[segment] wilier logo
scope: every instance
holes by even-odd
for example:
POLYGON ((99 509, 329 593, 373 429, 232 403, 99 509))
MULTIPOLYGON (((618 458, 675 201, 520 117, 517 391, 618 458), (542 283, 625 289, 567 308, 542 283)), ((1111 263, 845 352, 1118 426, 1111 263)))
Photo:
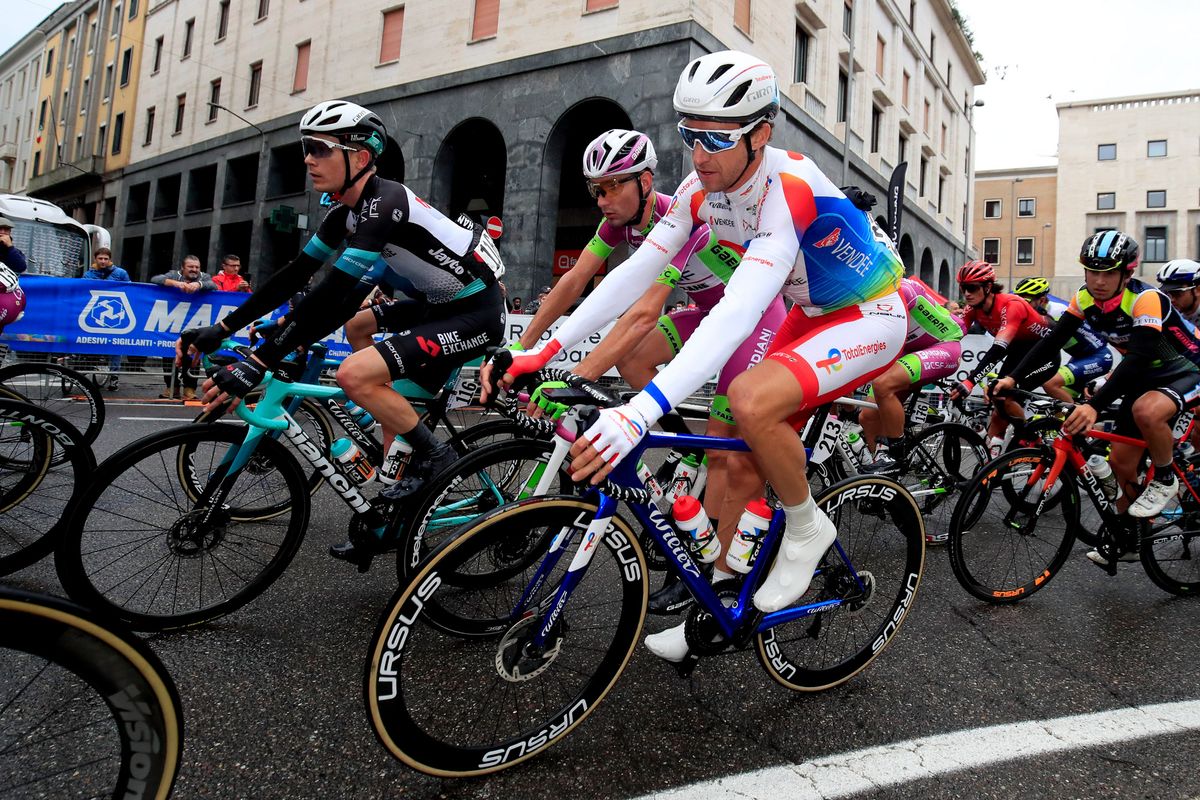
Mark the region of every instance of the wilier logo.
POLYGON ((124 334, 133 330, 137 322, 130 304, 124 293, 116 291, 100 290, 92 290, 90 299, 83 309, 78 319, 78 325, 84 331, 91 333, 114 334, 124 334))

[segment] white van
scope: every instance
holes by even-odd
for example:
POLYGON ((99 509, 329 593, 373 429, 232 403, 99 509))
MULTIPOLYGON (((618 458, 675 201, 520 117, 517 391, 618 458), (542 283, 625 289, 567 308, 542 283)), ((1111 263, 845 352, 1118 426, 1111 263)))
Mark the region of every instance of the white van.
POLYGON ((46 201, 26 196, 7 194, 0 194, 0 215, 13 222, 13 243, 25 256, 28 263, 28 274, 78 278, 92 265, 92 254, 97 247, 110 247, 110 234, 105 228, 80 223, 69 216, 59 207, 46 201))

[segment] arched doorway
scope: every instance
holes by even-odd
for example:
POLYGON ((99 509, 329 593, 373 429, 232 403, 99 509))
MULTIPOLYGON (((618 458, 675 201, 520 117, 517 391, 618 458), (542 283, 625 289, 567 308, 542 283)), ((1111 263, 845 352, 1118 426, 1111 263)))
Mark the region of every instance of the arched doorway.
POLYGON ((937 289, 939 293, 948 297, 950 296, 951 284, 950 264, 943 258, 939 271, 937 289))
POLYGON ((453 218, 464 212, 477 221, 484 221, 490 216, 502 217, 507 163, 507 152, 503 136, 493 123, 484 118, 471 118, 459 124, 446 136, 435 158, 431 196, 431 204, 453 218))
POLYGON ((403 183, 405 177, 405 161, 401 147, 393 138, 389 136, 384 151, 376 161, 376 170, 378 175, 385 179, 403 183))
POLYGON ((593 235, 600 219, 595 202, 588 193, 581 172, 582 155, 587 144, 598 135, 612 128, 633 128, 628 114, 612 100, 601 98, 589 98, 571 107, 557 120, 546 142, 543 159, 537 247, 537 261, 532 271, 533 281, 527 286, 516 287, 518 294, 526 294, 569 269, 593 235))
POLYGON ((914 255, 914 246, 911 238, 908 234, 903 234, 900 241, 899 248, 900 255, 905 268, 905 275, 911 275, 914 273, 915 266, 914 255))
POLYGON ((919 276, 922 281, 929 285, 933 286, 934 276, 934 265, 932 253, 929 248, 925 248, 922 254, 919 276))

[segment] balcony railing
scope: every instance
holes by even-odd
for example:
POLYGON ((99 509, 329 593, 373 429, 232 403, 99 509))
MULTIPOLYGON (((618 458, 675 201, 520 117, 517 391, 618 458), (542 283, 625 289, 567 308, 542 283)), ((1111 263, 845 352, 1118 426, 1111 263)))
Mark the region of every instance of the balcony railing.
POLYGON ((105 161, 104 156, 88 156, 69 163, 63 163, 48 172, 30 179, 28 183, 27 192, 34 193, 64 183, 84 178, 98 181, 102 179, 105 161))

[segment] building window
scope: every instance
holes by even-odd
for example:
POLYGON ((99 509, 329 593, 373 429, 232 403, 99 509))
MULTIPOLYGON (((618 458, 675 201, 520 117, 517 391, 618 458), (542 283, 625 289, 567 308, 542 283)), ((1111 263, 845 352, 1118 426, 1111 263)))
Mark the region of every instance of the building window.
POLYGON ((902 79, 902 104, 905 108, 909 108, 911 77, 907 71, 904 71, 902 79))
POLYGON ((195 18, 185 21, 184 32, 183 50, 181 60, 188 58, 191 54, 194 30, 195 22, 195 18))
POLYGON ((262 61, 253 63, 250 67, 250 71, 249 90, 247 103, 247 107, 254 107, 258 105, 261 82, 262 70, 262 61))
POLYGON ((1016 240, 1016 263, 1019 265, 1032 265, 1034 262, 1034 239, 1031 237, 1023 237, 1016 240))
POLYGON ((136 18, 139 8, 139 4, 138 0, 129 0, 128 13, 128 18, 131 20, 136 18))
POLYGON ((106 65, 103 90, 103 101, 107 102, 111 97, 113 85, 114 71, 114 65, 110 63, 111 64, 106 65))
POLYGON ((837 122, 845 122, 847 118, 848 92, 848 77, 845 71, 839 70, 837 93, 837 122))
POLYGON ((847 37, 851 36, 853 20, 853 10, 852 3, 848 1, 844 3, 843 10, 843 15, 842 26, 843 34, 847 37))
POLYGON ((1036 216, 1036 198, 1019 198, 1017 201, 1017 217, 1032 217, 1036 216))
POLYGON ((870 141, 870 153, 878 153, 880 150, 880 141, 882 129, 883 117, 883 112, 879 107, 873 105, 872 108, 870 141))
POLYGON ((114 5, 112 9, 110 37, 115 39, 119 34, 121 19, 121 6, 119 3, 114 5))
POLYGON ((906 162, 907 158, 907 153, 908 139, 904 134, 900 134, 898 138, 897 164, 906 162))
POLYGON ((77 161, 83 157, 83 134, 79 133, 76 137, 75 142, 75 152, 74 159, 77 161))
POLYGON ((104 156, 107 143, 107 135, 108 131, 107 124, 102 124, 98 126, 97 135, 97 142, 96 155, 102 157, 104 156))
POLYGON ((72 69, 76 54, 76 40, 75 36, 70 36, 68 43, 65 67, 67 69, 72 69))
POLYGON ((122 145, 124 121, 124 113, 119 113, 114 117, 111 151, 109 152, 113 155, 120 154, 122 145))
POLYGON ((1167 258, 1167 229, 1164 225, 1157 227, 1146 227, 1144 239, 1145 244, 1143 260, 1149 262, 1165 262, 1167 258))
POLYGON ((946 77, 947 87, 950 88, 952 73, 952 64, 950 60, 948 60, 946 70, 946 77))
POLYGON ((94 20, 89 24, 87 51, 90 55, 94 51, 98 30, 98 20, 94 20))
POLYGON ((1115 160, 1117 156, 1116 143, 1111 144, 1102 144, 1098 145, 1098 160, 1102 161, 1115 160))
POLYGON ((186 93, 177 95, 177 103, 174 124, 174 134, 178 134, 182 133, 186 108, 186 93))
POLYGON ((400 55, 404 16, 404 7, 388 11, 383 13, 383 28, 379 56, 379 63, 387 63, 398 60, 400 55))
POLYGON ((937 203, 937 209, 938 213, 942 213, 945 182, 945 176, 939 176, 938 180, 937 203))
POLYGON ((929 52, 929 56, 931 61, 935 60, 935 56, 936 36, 935 32, 931 30, 930 35, 929 52))
POLYGON ((910 0, 909 7, 909 13, 908 17, 909 27, 915 30, 915 17, 917 4, 916 0, 910 0))
POLYGON ((207 122, 213 122, 216 120, 219 109, 221 89, 221 79, 216 79, 210 82, 210 99, 208 105, 208 113, 207 122))
POLYGON ((808 65, 811 37, 804 28, 797 24, 794 55, 794 83, 807 83, 808 77, 808 65))
POLYGON ((229 20, 230 4, 230 0, 223 0, 219 3, 217 33, 216 40, 219 41, 227 37, 229 20))
POLYGON ((926 195, 927 186, 928 164, 928 157, 922 156, 920 161, 919 182, 919 195, 923 197, 926 195))
POLYGON ((999 199, 984 200, 984 219, 1000 219, 1002 215, 1002 201, 999 199))
POLYGON ((1154 158, 1167 157, 1167 140, 1150 140, 1147 144, 1147 157, 1154 158))
POLYGON ((90 78, 84 78, 81 85, 80 106, 79 115, 86 115, 89 101, 90 78))
POLYGON ((876 75, 882 78, 885 76, 886 57, 886 42, 881 36, 877 36, 876 68, 875 66, 876 75))
POLYGON ((925 100, 923 104, 923 130, 928 136, 930 127, 931 113, 931 104, 929 100, 925 100))
POLYGON ((585 13, 617 7, 618 5, 618 0, 586 0, 585 13))
POLYGON ((1147 208, 1166 208, 1166 190, 1149 190, 1146 194, 1146 202, 1147 208))
POLYGON ((270 0, 258 0, 256 21, 265 19, 268 15, 269 11, 270 0))
POLYGON ((734 5, 734 25, 745 35, 750 36, 751 14, 751 4, 750 0, 735 0, 734 5))
POLYGON ((131 47, 124 50, 122 56, 120 82, 120 86, 124 87, 129 84, 132 67, 133 49, 131 47))
MULTIPOLYGON (((54 55, 54 49, 50 48, 47 53, 45 70, 44 75, 47 76, 51 75, 53 67, 54 55)), ((35 168, 35 175, 36 173, 36 166, 35 168)))
POLYGON ((153 68, 151 74, 155 74, 159 72, 161 66, 161 62, 164 49, 164 37, 160 36, 155 39, 154 49, 153 68))
POLYGON ((942 123, 941 127, 940 146, 940 153, 945 154, 947 148, 948 136, 948 124, 942 123))
POLYGON ((145 130, 144 135, 144 146, 152 145, 156 112, 156 108, 152 106, 147 109, 145 130))
POLYGON ((34 155, 33 165, 32 170, 32 177, 38 177, 40 171, 41 151, 37 151, 34 155))
POLYGON ((307 89, 307 84, 311 42, 304 42, 296 46, 296 60, 292 92, 301 92, 307 89))
POLYGON ((38 125, 39 129, 43 129, 45 125, 47 111, 48 101, 43 99, 40 105, 38 125))
POLYGON ((495 36, 498 28, 499 0, 475 0, 472 26, 471 41, 477 41, 495 36))
POLYGON ((983 241, 983 260, 988 263, 996 266, 999 262, 1000 238, 985 238, 983 241))
POLYGON ((1097 196, 1096 206, 1097 210, 1111 210, 1115 209, 1115 192, 1106 192, 1102 193, 1098 193, 1097 196))
POLYGON ((61 101, 60 116, 61 121, 65 122, 67 116, 69 105, 69 90, 63 92, 61 101))

